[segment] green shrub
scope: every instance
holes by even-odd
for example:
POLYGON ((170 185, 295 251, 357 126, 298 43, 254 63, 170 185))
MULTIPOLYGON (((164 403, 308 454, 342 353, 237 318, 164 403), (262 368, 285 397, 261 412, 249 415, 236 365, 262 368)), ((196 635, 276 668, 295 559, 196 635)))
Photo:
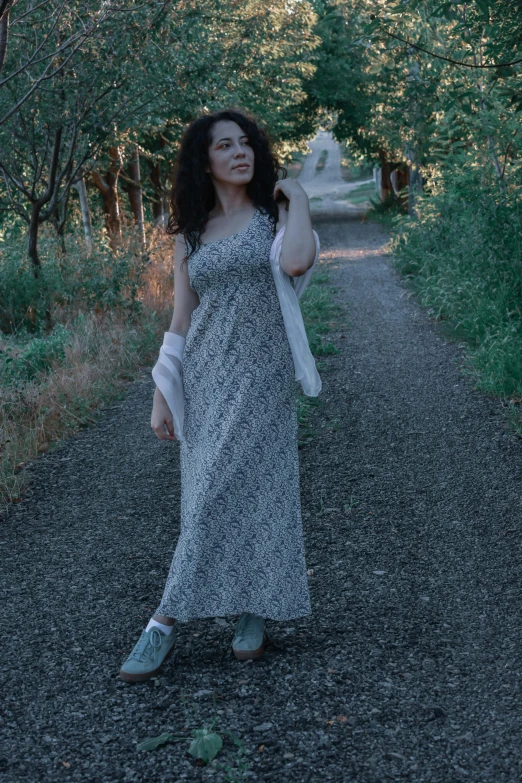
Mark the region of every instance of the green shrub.
POLYGON ((49 335, 41 337, 32 337, 25 342, 19 339, 14 346, 8 345, 0 354, 0 386, 6 386, 33 379, 36 375, 49 371, 52 367, 54 362, 63 362, 65 355, 65 348, 72 338, 72 334, 63 324, 56 324, 49 335))
POLYGON ((126 246, 114 254, 100 244, 89 256, 75 236, 66 237, 67 254, 61 253, 54 237, 43 230, 40 244, 41 265, 38 278, 34 277, 34 270, 26 255, 25 241, 22 237, 12 236, 0 243, 0 330, 6 334, 12 334, 24 329, 34 334, 48 328, 48 314, 58 306, 75 308, 81 310, 97 309, 107 311, 117 308, 138 312, 140 308, 138 294, 149 259, 126 246))
POLYGON ((480 388, 503 396, 522 395, 522 189, 512 185, 503 191, 494 179, 485 182, 484 172, 469 166, 451 169, 432 188, 431 195, 422 197, 418 203, 418 219, 403 218, 397 223, 392 236, 391 247, 394 252, 396 267, 434 317, 446 320, 451 333, 468 344, 471 369, 480 388))

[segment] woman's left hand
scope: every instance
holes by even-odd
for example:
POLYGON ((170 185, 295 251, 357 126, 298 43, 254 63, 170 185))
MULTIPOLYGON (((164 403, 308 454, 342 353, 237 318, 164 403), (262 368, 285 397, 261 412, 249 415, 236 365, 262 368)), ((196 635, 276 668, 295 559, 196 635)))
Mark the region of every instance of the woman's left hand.
POLYGON ((277 200, 278 193, 282 193, 289 201, 297 195, 303 195, 308 198, 302 186, 294 179, 285 179, 281 180, 278 180, 275 186, 273 194, 274 200, 277 200))

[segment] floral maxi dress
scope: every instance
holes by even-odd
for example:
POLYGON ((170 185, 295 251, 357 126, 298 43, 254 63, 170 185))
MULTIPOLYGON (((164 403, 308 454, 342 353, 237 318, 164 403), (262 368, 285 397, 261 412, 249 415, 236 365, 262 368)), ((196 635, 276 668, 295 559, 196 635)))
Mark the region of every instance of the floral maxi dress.
POLYGON ((257 208, 246 231, 202 245, 188 260, 189 282, 201 301, 192 314, 183 357, 183 381, 185 401, 184 442, 180 442, 181 492, 181 527, 158 613, 185 622, 192 618, 232 615, 249 612, 277 620, 286 620, 311 614, 301 517, 295 371, 269 258, 275 231, 267 213, 257 208))

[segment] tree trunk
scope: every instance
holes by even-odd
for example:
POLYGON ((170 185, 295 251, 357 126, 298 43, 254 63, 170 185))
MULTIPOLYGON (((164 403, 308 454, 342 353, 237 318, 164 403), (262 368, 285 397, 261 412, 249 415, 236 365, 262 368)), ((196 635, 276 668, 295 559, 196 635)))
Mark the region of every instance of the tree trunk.
POLYGON ((111 164, 106 174, 102 177, 98 171, 94 170, 91 173, 91 179, 93 183, 99 190, 103 200, 105 221, 109 238, 109 244, 112 250, 115 250, 120 243, 122 238, 118 191, 118 180, 122 165, 119 147, 112 147, 109 152, 111 159, 111 164))
POLYGON ((378 166, 374 166, 373 169, 374 182, 376 191, 379 195, 380 198, 381 194, 382 171, 378 166))
MULTIPOLYGON (((33 266, 33 275, 35 279, 39 279, 41 270, 41 263, 39 258, 37 245, 38 235, 42 206, 41 202, 33 202, 28 232, 28 256, 33 266)), ((45 308, 45 317, 46 329, 48 333, 53 329, 53 321, 48 303, 45 308)), ((36 321, 35 317, 36 313, 33 307, 27 316, 34 329, 36 321)))
MULTIPOLYGON (((153 190, 154 196, 152 203, 152 209, 154 221, 157 225, 164 227, 168 218, 168 196, 162 170, 162 160, 153 161, 147 158, 147 162, 149 169, 149 176, 148 178, 153 190)), ((160 151, 167 147, 167 142, 161 135, 158 140, 160 151)))
POLYGON ((10 8, 12 0, 7 0, 3 11, 0 16, 0 75, 1 75, 5 61, 7 51, 8 35, 9 24, 10 8))
POLYGON ((65 234, 68 212, 68 207, 70 195, 70 184, 65 188, 63 196, 60 202, 56 204, 51 217, 51 221, 55 229, 57 237, 59 241, 62 254, 66 255, 65 234))
POLYGON ((140 171, 139 147, 136 145, 133 150, 131 158, 128 167, 128 175, 130 180, 127 184, 127 188, 130 206, 134 217, 134 224, 137 231, 139 242, 143 252, 146 248, 146 241, 144 225, 144 217, 140 171))
POLYGON ((87 250, 89 254, 92 252, 93 242, 93 236, 91 215, 89 206, 86 186, 84 177, 83 177, 75 183, 74 186, 78 193, 79 197, 82 220, 84 231, 87 250))
POLYGON ((61 221, 59 213, 58 208, 56 208, 56 214, 52 221, 55 228, 56 233, 62 255, 66 255, 66 248, 64 235, 65 233, 65 224, 61 221))
POLYGON ((402 206, 406 206, 407 199, 402 190, 408 186, 409 182, 409 170, 407 165, 403 163, 398 163, 393 169, 390 175, 390 179, 395 195, 402 206))
POLYGON ((151 161, 147 161, 150 171, 149 176, 149 180, 152 186, 154 197, 152 201, 152 210, 155 223, 164 226, 164 216, 166 209, 166 201, 162 177, 161 166, 161 162, 154 163, 151 161))
POLYGON ((381 178, 380 195, 381 201, 385 201, 393 192, 393 188, 390 177, 390 165, 387 156, 386 151, 382 149, 379 150, 379 155, 381 162, 381 178))
POLYGON ((55 131, 54 143, 50 161, 47 187, 46 191, 41 198, 32 200, 31 214, 29 222, 28 233, 28 256, 33 266, 33 274, 35 278, 39 277, 41 266, 37 248, 38 232, 39 223, 50 217, 50 213, 48 214, 43 213, 43 209, 48 202, 52 201, 56 186, 56 178, 61 146, 62 133, 63 129, 59 126, 55 131))
POLYGON ((27 248, 28 256, 33 266, 33 275, 36 280, 40 277, 41 264, 38 253, 37 242, 38 238, 39 218, 41 209, 41 205, 37 202, 33 202, 32 206, 31 215, 28 231, 28 246, 27 248))

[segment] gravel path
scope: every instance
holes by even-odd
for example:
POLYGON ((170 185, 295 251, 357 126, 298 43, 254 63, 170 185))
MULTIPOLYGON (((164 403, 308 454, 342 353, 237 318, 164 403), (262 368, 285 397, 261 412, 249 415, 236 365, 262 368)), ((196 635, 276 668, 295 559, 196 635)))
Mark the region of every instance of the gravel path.
MULTIPOLYGON (((321 222, 325 220, 352 220, 358 217, 364 207, 360 204, 355 205, 346 198, 348 194, 362 185, 373 182, 373 178, 356 180, 346 182, 341 173, 341 145, 335 141, 330 131, 320 131, 315 138, 307 143, 310 151, 304 159, 304 164, 298 178, 299 182, 311 200, 310 207, 312 217, 315 222, 321 222), (328 152, 324 168, 317 173, 316 166, 323 151, 328 152)), ((371 205, 367 201, 366 208, 371 205)))
POLYGON ((315 195, 324 192, 329 194, 338 188, 346 188, 347 184, 341 175, 341 145, 335 141, 331 133, 319 130, 315 138, 307 143, 311 152, 305 157, 303 167, 299 175, 299 182, 307 191, 312 190, 315 195), (326 160, 324 166, 320 172, 316 172, 316 167, 323 150, 327 152, 326 160))
POLYGON ((380 226, 357 221, 319 225, 323 262, 330 270, 347 322, 332 338, 341 353, 323 360, 321 404, 311 414, 317 437, 300 451, 303 511, 313 616, 289 623, 267 622, 272 641, 263 660, 241 664, 232 655, 233 618, 208 618, 179 625, 178 651, 167 662, 158 681, 132 686, 121 681, 117 673, 161 594, 179 530, 179 445, 157 441, 149 426, 153 386, 149 372, 95 425, 32 464, 33 488, 2 524, 2 684, 0 768, 5 782, 78 781, 85 783, 254 780, 267 783, 412 781, 416 783, 511 783, 522 780, 520 527, 522 444, 505 428, 499 403, 475 391, 460 371, 461 349, 447 340, 407 294, 382 251, 387 237, 380 226), (167 730, 190 737, 193 729, 207 725, 217 713, 220 727, 237 731, 245 745, 250 771, 241 779, 235 747, 227 737, 216 761, 237 770, 235 779, 212 767, 199 766, 186 752, 189 743, 169 744, 152 753, 136 752, 136 743, 167 730))

